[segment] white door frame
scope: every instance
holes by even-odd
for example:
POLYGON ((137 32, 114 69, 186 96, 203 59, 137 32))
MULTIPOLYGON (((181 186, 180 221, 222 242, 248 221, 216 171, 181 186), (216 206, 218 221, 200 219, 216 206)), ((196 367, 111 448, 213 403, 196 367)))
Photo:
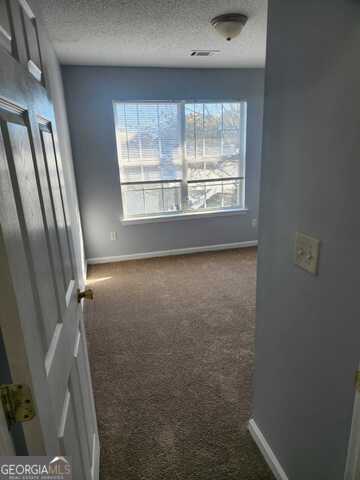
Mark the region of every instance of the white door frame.
MULTIPOLYGON (((351 431, 348 450, 347 460, 345 474, 345 480, 358 480, 360 477, 360 395, 359 380, 357 379, 356 383, 356 387, 354 405, 352 421, 351 431)), ((360 373, 360 365, 358 370, 360 373)), ((358 378, 359 372, 357 377, 358 378)))

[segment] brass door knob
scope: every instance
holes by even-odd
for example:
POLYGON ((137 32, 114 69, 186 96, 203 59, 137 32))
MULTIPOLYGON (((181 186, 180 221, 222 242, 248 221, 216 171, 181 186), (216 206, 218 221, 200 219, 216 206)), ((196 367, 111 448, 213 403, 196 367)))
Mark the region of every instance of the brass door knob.
POLYGON ((91 300, 93 299, 93 290, 88 288, 82 291, 81 292, 78 288, 77 295, 77 299, 78 303, 80 303, 82 299, 86 299, 91 300))

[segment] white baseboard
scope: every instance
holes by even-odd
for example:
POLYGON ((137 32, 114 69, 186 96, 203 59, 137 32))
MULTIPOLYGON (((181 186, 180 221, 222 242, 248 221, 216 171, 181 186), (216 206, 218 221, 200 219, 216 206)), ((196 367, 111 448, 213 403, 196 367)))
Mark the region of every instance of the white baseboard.
POLYGON ((289 480, 289 479, 278 460, 264 436, 254 420, 255 419, 250 419, 248 426, 248 429, 253 439, 257 445, 264 458, 274 475, 277 480, 289 480))
POLYGON ((87 261, 87 265, 125 261, 133 260, 150 258, 168 256, 181 255, 201 252, 222 250, 242 248, 257 246, 258 242, 256 240, 252 241, 249 241, 214 245, 176 249, 141 253, 115 256, 88 258, 87 261))

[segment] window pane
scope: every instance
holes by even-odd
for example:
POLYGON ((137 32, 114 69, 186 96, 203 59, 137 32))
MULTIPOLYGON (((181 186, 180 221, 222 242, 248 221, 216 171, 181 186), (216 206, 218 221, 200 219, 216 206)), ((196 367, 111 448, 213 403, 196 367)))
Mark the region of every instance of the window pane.
POLYGON ((223 187, 223 208, 240 207, 244 207, 240 202, 242 202, 242 193, 240 189, 242 188, 242 181, 238 181, 234 182, 224 182, 223 187))
POLYGON ((174 187, 164 185, 163 194, 163 199, 164 203, 163 207, 163 211, 168 212, 173 212, 180 211, 181 209, 181 189, 180 185, 178 185, 174 187))
POLYGON ((120 177, 122 182, 134 181, 169 180, 182 179, 182 166, 181 131, 179 117, 180 113, 180 105, 173 103, 115 103, 115 121, 120 177))
POLYGON ((152 187, 144 189, 145 205, 145 213, 158 213, 162 211, 161 199, 162 195, 162 189, 159 185, 156 189, 156 185, 152 187))
POLYGON ((242 141, 245 124, 240 103, 187 103, 185 107, 185 154, 187 163, 189 180, 197 180, 211 178, 221 178, 243 176, 244 148, 242 141))
POLYGON ((174 213, 181 211, 181 184, 172 182, 167 183, 155 183, 131 185, 123 185, 122 190, 124 214, 125 218, 140 216, 174 213))
POLYGON ((125 216, 132 216, 139 215, 143 214, 145 210, 144 205, 144 193, 142 189, 136 188, 132 186, 123 186, 122 189, 123 202, 124 212, 125 216))
POLYGON ((188 186, 188 206, 189 210, 204 210, 202 209, 212 210, 228 208, 244 208, 243 201, 243 180, 218 180, 220 181, 190 183, 188 186))
POLYGON ((198 210, 196 209, 206 208, 206 184, 204 183, 201 183, 197 184, 189 184, 188 189, 188 208, 191 210, 198 210))

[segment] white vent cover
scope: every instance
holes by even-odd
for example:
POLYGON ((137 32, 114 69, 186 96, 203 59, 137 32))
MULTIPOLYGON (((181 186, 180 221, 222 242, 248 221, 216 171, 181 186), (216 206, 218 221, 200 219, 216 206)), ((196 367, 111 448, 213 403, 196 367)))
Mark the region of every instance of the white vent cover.
POLYGON ((193 50, 192 52, 191 50, 190 56, 199 56, 203 57, 212 56, 220 52, 219 50, 193 50))

